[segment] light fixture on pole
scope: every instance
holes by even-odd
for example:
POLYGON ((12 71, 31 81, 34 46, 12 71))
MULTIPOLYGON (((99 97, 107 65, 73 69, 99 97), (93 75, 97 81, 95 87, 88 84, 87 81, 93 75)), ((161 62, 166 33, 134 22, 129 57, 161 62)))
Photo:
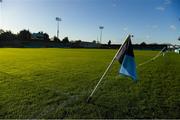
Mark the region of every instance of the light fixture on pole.
POLYGON ((59 22, 63 20, 60 19, 62 18, 56 17, 57 25, 57 38, 59 38, 59 22))
POLYGON ((104 26, 99 26, 100 32, 100 44, 102 41, 102 31, 104 28, 104 26))

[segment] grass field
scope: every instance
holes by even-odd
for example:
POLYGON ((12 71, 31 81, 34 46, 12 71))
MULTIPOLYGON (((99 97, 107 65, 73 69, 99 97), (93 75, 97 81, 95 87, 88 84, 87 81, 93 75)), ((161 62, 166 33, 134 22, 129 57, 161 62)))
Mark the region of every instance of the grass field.
MULTIPOLYGON (((137 69, 139 81, 135 82, 128 78, 124 77, 118 75, 119 63, 116 61, 110 71, 107 75, 94 95, 91 103, 86 103, 86 99, 96 84, 117 50, 80 49, 18 49, 2 48, 0 51, 0 118, 78 118, 180 118, 180 55, 173 53, 167 53, 164 57, 162 56, 151 62, 137 69)), ((135 51, 136 64, 139 64, 147 60, 156 55, 159 51, 135 51)))

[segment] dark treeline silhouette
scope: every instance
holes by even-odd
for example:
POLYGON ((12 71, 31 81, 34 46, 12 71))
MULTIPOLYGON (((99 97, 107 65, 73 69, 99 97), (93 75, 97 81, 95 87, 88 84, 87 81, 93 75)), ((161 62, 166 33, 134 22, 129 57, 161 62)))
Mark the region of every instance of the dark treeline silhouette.
POLYGON ((21 30, 19 33, 15 34, 14 34, 10 31, 5 31, 1 29, 0 30, 0 47, 60 47, 64 45, 62 44, 67 44, 69 42, 68 37, 65 37, 61 42, 59 38, 55 37, 54 37, 51 39, 50 39, 48 34, 43 32, 33 33, 32 33, 28 30, 21 30))
POLYGON ((98 44, 97 45, 96 41, 90 42, 84 42, 80 40, 72 40, 70 41, 68 37, 66 37, 61 40, 55 36, 53 38, 49 38, 49 35, 47 33, 41 32, 36 33, 32 33, 28 30, 21 30, 19 33, 15 34, 14 34, 10 31, 5 31, 1 29, 0 30, 0 47, 21 47, 27 48, 25 47, 36 48, 46 47, 63 48, 97 48, 98 44))
MULTIPOLYGON (((61 40, 58 38, 57 37, 49 38, 49 36, 47 33, 41 32, 36 33, 32 33, 28 30, 21 30, 19 33, 15 34, 14 34, 10 31, 5 31, 1 29, 0 30, 0 47, 5 47, 24 48, 43 48, 47 47, 52 48, 50 47, 57 48, 96 48, 111 49, 115 49, 119 48, 120 44, 111 44, 111 40, 108 41, 107 44, 101 44, 98 42, 94 40, 91 42, 87 42, 79 40, 72 40, 70 41, 68 37, 65 37, 65 38, 61 40)), ((144 42, 140 43, 142 44, 135 44, 133 45, 134 49, 145 49, 150 50, 148 49, 154 50, 161 49, 169 46, 166 44, 147 44, 144 42)))

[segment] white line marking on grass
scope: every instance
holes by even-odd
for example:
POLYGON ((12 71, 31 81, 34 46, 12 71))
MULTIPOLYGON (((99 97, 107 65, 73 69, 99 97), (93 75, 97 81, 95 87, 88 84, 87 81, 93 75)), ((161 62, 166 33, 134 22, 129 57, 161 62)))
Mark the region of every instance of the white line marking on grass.
POLYGON ((50 113, 57 111, 56 110, 65 108, 65 107, 74 103, 78 101, 80 97, 80 96, 84 96, 82 95, 72 95, 74 96, 69 96, 69 98, 61 103, 59 105, 59 103, 54 105, 50 105, 46 106, 43 110, 38 116, 32 118, 42 118, 49 114, 50 113))

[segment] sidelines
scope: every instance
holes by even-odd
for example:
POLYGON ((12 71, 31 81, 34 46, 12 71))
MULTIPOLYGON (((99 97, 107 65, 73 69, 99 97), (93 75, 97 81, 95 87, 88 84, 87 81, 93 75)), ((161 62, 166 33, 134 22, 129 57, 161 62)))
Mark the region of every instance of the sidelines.
POLYGON ((137 68, 150 62, 156 59, 161 55, 162 55, 162 53, 166 48, 165 46, 157 55, 150 59, 138 65, 137 65, 136 69, 137 68))

